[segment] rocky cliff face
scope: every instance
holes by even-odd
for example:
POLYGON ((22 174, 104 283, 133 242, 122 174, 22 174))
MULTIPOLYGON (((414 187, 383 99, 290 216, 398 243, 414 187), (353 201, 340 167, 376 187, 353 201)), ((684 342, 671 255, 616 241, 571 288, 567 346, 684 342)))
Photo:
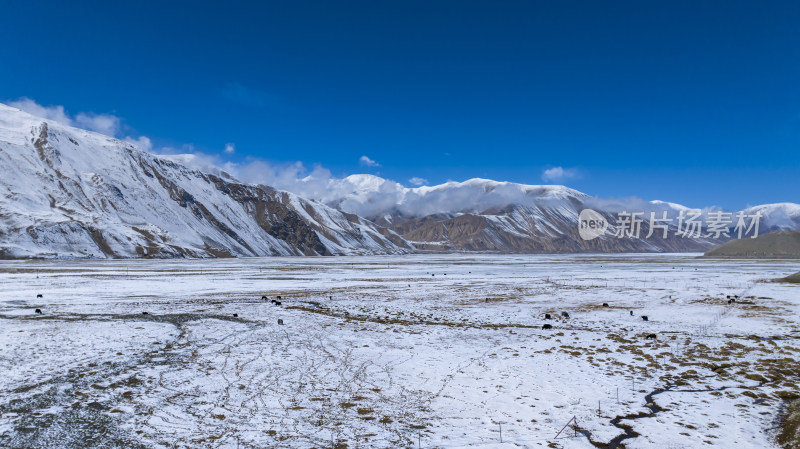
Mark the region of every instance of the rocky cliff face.
POLYGON ((189 169, 167 158, 151 154, 122 141, 40 119, 0 104, 0 258, 44 257, 194 257, 296 255, 377 254, 405 252, 412 248, 396 234, 359 217, 265 186, 250 185, 189 169))

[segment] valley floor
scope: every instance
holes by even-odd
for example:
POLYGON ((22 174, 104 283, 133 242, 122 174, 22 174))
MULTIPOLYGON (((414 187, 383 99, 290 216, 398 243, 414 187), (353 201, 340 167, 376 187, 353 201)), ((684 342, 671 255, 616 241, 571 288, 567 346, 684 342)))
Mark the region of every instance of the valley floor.
POLYGON ((793 261, 707 260, 691 255, 559 255, 555 256, 413 255, 406 256, 144 261, 0 261, 0 447, 321 448, 588 448, 597 447, 656 448, 777 448, 776 438, 788 401, 798 396, 800 361, 800 285, 769 282, 798 270, 793 261), (555 437, 574 418, 578 423, 555 437), (741 297, 729 305, 727 295, 741 297))

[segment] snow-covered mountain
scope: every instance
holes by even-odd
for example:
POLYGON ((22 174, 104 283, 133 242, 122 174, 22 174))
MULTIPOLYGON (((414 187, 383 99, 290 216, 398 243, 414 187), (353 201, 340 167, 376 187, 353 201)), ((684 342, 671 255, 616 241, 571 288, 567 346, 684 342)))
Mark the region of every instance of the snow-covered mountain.
MULTIPOLYGON (((188 168, 190 156, 158 156, 122 141, 36 117, 0 103, 0 258, 51 257, 187 257, 298 255, 379 254, 412 251, 483 251, 513 253, 654 251, 704 251, 727 238, 678 236, 674 221, 665 238, 659 230, 650 235, 649 212, 674 218, 693 210, 675 203, 634 199, 606 200, 559 185, 529 185, 478 179, 412 188, 373 175, 353 175, 340 179, 302 179, 289 186, 295 193, 240 182, 220 169, 208 173, 188 168), (578 214, 588 208, 597 211, 608 224, 608 231, 595 239, 583 240, 579 234, 578 214), (623 211, 644 213, 640 236, 614 237, 620 226, 616 215, 623 211)), ((800 229, 800 204, 784 203, 751 207, 745 214, 762 213, 760 232, 800 229)), ((701 219, 708 222, 710 209, 706 209, 701 219)))
POLYGON ((411 248, 401 237, 364 219, 270 187, 242 184, 224 175, 209 175, 186 167, 169 158, 154 155, 122 141, 39 118, 0 103, 0 258, 38 257, 177 257, 364 254, 405 252, 411 248))
MULTIPOLYGON (((612 200, 592 197, 576 190, 557 185, 529 185, 478 179, 412 188, 376 176, 360 174, 328 181, 328 187, 317 198, 333 207, 358 214, 395 231, 421 250, 451 251, 456 250, 529 253, 550 252, 683 251, 703 251, 727 240, 724 235, 719 237, 692 237, 677 236, 677 219, 681 213, 698 212, 705 228, 708 224, 710 208, 699 210, 666 201, 646 201, 634 198, 612 200), (578 231, 578 216, 585 207, 598 211, 609 223, 609 233, 590 241, 581 240, 578 231), (624 211, 644 213, 640 237, 617 238, 612 235, 618 230, 617 214, 624 211), (656 231, 648 237, 650 227, 648 221, 651 211, 657 218, 665 215, 673 220, 666 239, 656 231)), ((791 202, 751 207, 743 211, 747 215, 761 213, 759 232, 800 229, 800 206, 791 202)), ((729 231, 733 236, 736 212, 731 212, 732 225, 729 231)))

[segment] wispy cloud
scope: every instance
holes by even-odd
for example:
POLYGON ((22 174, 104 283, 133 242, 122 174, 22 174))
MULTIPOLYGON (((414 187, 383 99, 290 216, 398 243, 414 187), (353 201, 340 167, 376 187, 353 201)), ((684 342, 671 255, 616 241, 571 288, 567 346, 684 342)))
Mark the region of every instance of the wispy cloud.
POLYGON ((542 180, 546 182, 561 182, 578 177, 579 174, 577 170, 573 168, 566 168, 559 166, 557 166, 544 170, 542 174, 542 180))
MULTIPOLYGON (((178 148, 172 147, 155 147, 149 137, 141 135, 135 137, 128 135, 132 130, 124 124, 123 119, 113 114, 89 112, 80 112, 71 116, 62 105, 42 105, 27 97, 23 97, 16 100, 10 101, 6 104, 44 119, 114 137, 134 145, 146 151, 163 155, 192 154, 196 155, 190 165, 198 169, 214 167, 231 168, 230 163, 224 161, 219 157, 197 152, 193 146, 189 144, 183 145, 178 148)), ((235 151, 235 143, 227 143, 221 152, 232 155, 235 151)))
POLYGON ((418 186, 426 185, 428 184, 428 180, 420 177, 413 177, 408 180, 408 181, 411 185, 418 186))
POLYGON ((137 138, 127 137, 123 139, 123 140, 136 146, 148 152, 153 150, 153 146, 151 140, 145 136, 141 136, 137 138))
POLYGON ((36 116, 71 126, 73 124, 73 120, 67 114, 63 106, 59 105, 44 106, 27 97, 22 97, 17 100, 9 101, 8 105, 29 113, 36 116))
POLYGON ((63 105, 51 105, 47 106, 39 104, 35 100, 25 97, 23 97, 17 100, 11 101, 8 104, 33 115, 74 127, 80 128, 125 140, 137 140, 127 136, 122 136, 123 127, 121 118, 112 114, 88 112, 80 112, 74 116, 69 115, 63 105))
POLYGON ((75 116, 74 126, 114 137, 119 136, 121 129, 121 120, 119 117, 109 114, 80 113, 75 116))
POLYGON ((365 155, 362 155, 359 160, 360 165, 364 166, 373 167, 380 167, 380 164, 374 160, 365 155))

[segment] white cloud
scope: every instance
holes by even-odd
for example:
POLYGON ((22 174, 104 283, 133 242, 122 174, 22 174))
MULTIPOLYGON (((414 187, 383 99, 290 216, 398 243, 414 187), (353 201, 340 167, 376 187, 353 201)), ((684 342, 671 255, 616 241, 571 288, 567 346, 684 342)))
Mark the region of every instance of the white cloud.
POLYGON ((23 97, 19 99, 8 103, 10 106, 18 108, 35 116, 61 123, 65 125, 72 126, 107 135, 113 137, 119 137, 122 127, 120 118, 111 114, 99 114, 91 112, 81 112, 72 117, 66 112, 63 106, 59 105, 44 106, 27 97, 23 97))
POLYGON ((66 113, 63 106, 59 105, 47 106, 40 105, 30 98, 22 97, 22 98, 8 103, 9 106, 17 108, 30 114, 67 125, 71 126, 73 125, 73 121, 66 113))
POLYGON ((563 181, 577 177, 578 173, 576 169, 572 168, 564 168, 560 166, 556 166, 545 170, 542 175, 542 180, 546 182, 558 182, 563 181))
POLYGON ((123 139, 123 140, 134 145, 146 151, 152 151, 152 143, 150 139, 145 136, 141 136, 137 138, 132 137, 128 136, 123 139))
MULTIPOLYGON (((84 129, 117 138, 134 145, 146 151, 162 155, 174 156, 179 155, 193 155, 184 158, 188 165, 194 168, 202 170, 208 169, 221 170, 230 172, 235 171, 234 163, 223 161, 220 157, 197 152, 192 145, 184 145, 180 148, 164 147, 155 149, 151 140, 148 136, 124 136, 122 119, 112 114, 100 114, 92 112, 80 112, 73 116, 67 113, 62 105, 43 106, 32 99, 24 97, 17 100, 8 102, 9 106, 15 107, 36 116, 66 125, 84 129)), ((235 150, 235 143, 227 143, 222 151, 226 154, 233 154, 235 150)))
POLYGON ((426 185, 428 184, 428 180, 420 177, 413 177, 407 181, 414 186, 419 186, 426 185))
POLYGON ((114 137, 118 136, 121 129, 121 122, 120 118, 110 114, 83 113, 83 112, 76 115, 74 121, 74 126, 114 137))
POLYGON ((379 167, 380 165, 379 163, 365 155, 362 155, 359 160, 360 165, 371 167, 379 167))

